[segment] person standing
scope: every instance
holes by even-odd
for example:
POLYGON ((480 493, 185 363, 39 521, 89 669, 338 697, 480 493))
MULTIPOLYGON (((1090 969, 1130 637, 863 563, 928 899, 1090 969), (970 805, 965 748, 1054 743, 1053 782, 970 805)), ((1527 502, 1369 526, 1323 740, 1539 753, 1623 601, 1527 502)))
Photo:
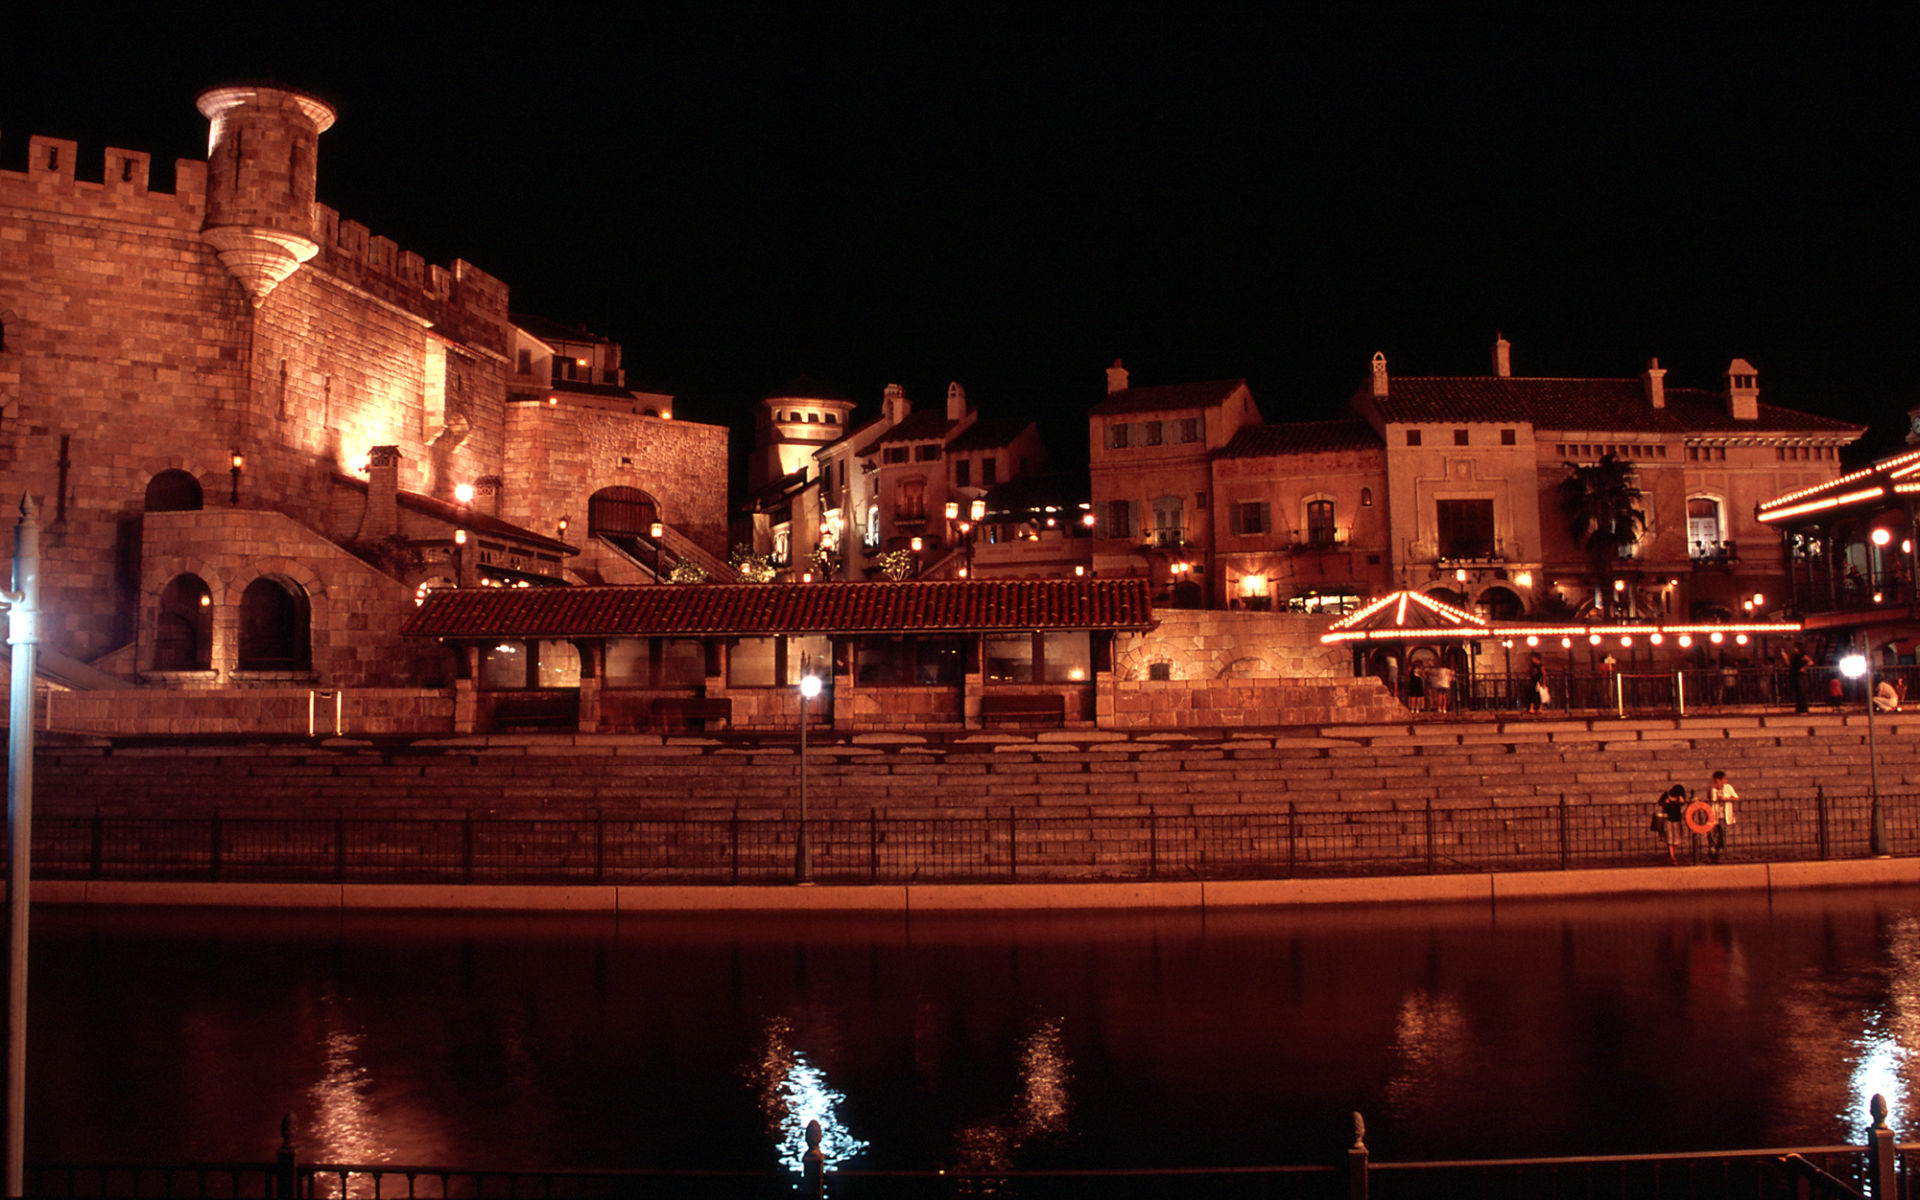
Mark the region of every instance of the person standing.
POLYGON ((1530 712, 1539 713, 1546 698, 1546 690, 1544 664, 1541 654, 1536 651, 1531 654, 1528 671, 1527 684, 1530 712))
POLYGON ((1671 863, 1678 864, 1678 848, 1682 843, 1684 832, 1684 812, 1688 799, 1686 789, 1681 784, 1674 784, 1656 802, 1656 815, 1664 821, 1667 846, 1671 863))
POLYGON ((1712 776, 1709 801, 1715 822, 1708 838, 1709 861, 1718 862, 1726 849, 1729 827, 1737 822, 1735 803, 1739 798, 1736 790, 1730 782, 1724 770, 1716 770, 1712 776))
POLYGON ((1789 656, 1789 666, 1792 692, 1794 697, 1796 713, 1808 713, 1810 701, 1810 673, 1812 661, 1806 653, 1802 643, 1795 642, 1789 656))
POLYGON ((1454 670, 1443 663, 1429 668, 1426 677, 1427 688, 1435 710, 1443 715, 1449 711, 1454 679, 1454 670))

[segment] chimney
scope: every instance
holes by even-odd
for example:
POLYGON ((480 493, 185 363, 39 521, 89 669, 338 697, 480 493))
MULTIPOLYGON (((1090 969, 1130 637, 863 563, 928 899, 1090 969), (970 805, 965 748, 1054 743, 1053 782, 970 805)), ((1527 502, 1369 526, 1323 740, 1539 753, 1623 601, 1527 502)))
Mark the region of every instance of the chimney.
POLYGON ((1726 377, 1729 412, 1732 418, 1739 421, 1758 421, 1757 407, 1758 402, 1757 374, 1754 367, 1744 359, 1735 359, 1727 369, 1726 377))
POLYGON ((1388 394, 1388 380, 1387 363, 1383 352, 1378 352, 1373 356, 1372 365, 1372 378, 1371 393, 1374 398, 1385 398, 1388 394))
POLYGON ((968 410, 966 395, 963 387, 956 381, 949 384, 946 400, 946 416, 949 421, 958 421, 964 419, 968 410))
POLYGON ((1106 369, 1107 381, 1107 390, 1109 395, 1129 389, 1129 376, 1120 359, 1116 358, 1112 366, 1106 369))
POLYGON ((1651 407, 1655 409, 1664 409, 1666 405, 1664 386, 1665 369, 1660 367, 1657 357, 1649 359, 1647 367, 1642 376, 1646 395, 1651 407))
POLYGON ((896 425, 905 419, 910 410, 910 405, 903 387, 896 383, 889 383, 885 388, 883 394, 883 413, 889 426, 896 425))
POLYGON ((1497 332, 1493 350, 1494 373, 1498 378, 1510 378, 1510 342, 1497 332))
POLYGON ((375 541, 397 536, 399 532, 397 506, 398 474, 401 458, 397 445, 374 446, 369 453, 367 502, 363 529, 367 540, 375 541))

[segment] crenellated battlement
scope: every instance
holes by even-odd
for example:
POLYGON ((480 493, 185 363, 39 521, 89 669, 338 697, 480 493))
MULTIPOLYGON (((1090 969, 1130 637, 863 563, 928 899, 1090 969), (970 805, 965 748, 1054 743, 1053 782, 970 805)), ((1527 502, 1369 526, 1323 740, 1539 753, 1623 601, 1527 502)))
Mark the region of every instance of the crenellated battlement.
POLYGON ((375 235, 362 223, 341 217, 337 211, 323 204, 314 205, 314 230, 321 250, 310 265, 407 310, 422 313, 447 334, 503 355, 507 352, 508 285, 468 262, 456 259, 450 267, 428 264, 420 254, 400 249, 392 239, 375 235))
POLYGON ((101 181, 78 180, 79 144, 73 140, 36 135, 30 136, 27 169, 23 172, 0 170, 0 205, 54 211, 65 215, 124 220, 196 232, 205 219, 207 163, 182 158, 175 161, 176 181, 173 193, 150 190, 151 154, 114 147, 105 149, 101 181))

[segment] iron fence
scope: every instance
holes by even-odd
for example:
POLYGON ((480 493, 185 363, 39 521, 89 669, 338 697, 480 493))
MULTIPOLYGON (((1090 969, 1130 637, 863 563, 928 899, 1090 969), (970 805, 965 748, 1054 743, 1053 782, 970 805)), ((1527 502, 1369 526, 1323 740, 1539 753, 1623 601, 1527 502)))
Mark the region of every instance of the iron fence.
MULTIPOLYGON (((1287 804, 1205 815, 1174 808, 1075 817, 1014 808, 987 815, 930 817, 834 812, 807 821, 812 877, 822 883, 885 883, 1292 878, 1542 870, 1641 865, 1670 860, 1665 826, 1655 827, 1653 796, 1602 803, 1566 802, 1330 806, 1287 804)), ((411 882, 509 884, 737 884, 783 882, 793 879, 800 822, 795 814, 649 817, 500 818, 224 817, 40 817, 34 824, 34 870, 38 878, 239 882, 411 882)), ((1742 798, 1724 844, 1727 861, 1767 861, 1867 856, 1874 799, 1864 794, 1831 795, 1817 787, 1811 795, 1742 798)), ((1886 792, 1879 797, 1894 854, 1920 854, 1920 793, 1886 792)), ((1693 864, 1715 861, 1710 839, 1687 833, 1672 856, 1693 864)))
MULTIPOLYGON (((1457 675, 1445 711, 1453 714, 1541 712, 1555 714, 1622 712, 1637 714, 1680 714, 1726 709, 1794 711, 1802 706, 1795 675, 1784 667, 1724 666, 1661 671, 1622 669, 1617 671, 1547 670, 1543 677, 1549 697, 1542 702, 1525 674, 1457 675)), ((1862 710, 1868 697, 1865 681, 1848 679, 1833 666, 1811 667, 1804 677, 1805 706, 1811 711, 1862 710)), ((1901 666, 1876 670, 1876 678, 1894 683, 1899 695, 1920 702, 1920 667, 1901 666)), ((1438 717, 1443 709, 1432 694, 1408 694, 1402 699, 1412 711, 1438 717)))

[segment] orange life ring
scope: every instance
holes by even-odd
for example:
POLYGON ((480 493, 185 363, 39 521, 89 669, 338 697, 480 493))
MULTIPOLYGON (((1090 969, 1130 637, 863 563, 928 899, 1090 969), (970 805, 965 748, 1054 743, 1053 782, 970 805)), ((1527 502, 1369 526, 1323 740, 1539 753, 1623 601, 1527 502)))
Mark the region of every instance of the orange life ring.
POLYGON ((1691 833, 1698 835, 1704 835, 1710 832, 1718 822, 1710 804, 1705 801, 1696 799, 1689 802, 1683 810, 1683 822, 1691 833))

